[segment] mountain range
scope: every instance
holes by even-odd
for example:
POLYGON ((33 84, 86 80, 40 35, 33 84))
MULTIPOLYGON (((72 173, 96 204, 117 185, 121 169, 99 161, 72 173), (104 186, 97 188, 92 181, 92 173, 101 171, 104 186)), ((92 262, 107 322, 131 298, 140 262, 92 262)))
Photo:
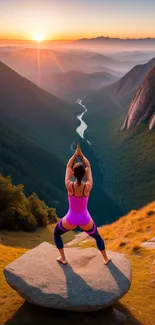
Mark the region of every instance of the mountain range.
MULTIPOLYGON (((44 89, 55 95, 60 97, 68 101, 69 102, 75 103, 77 99, 86 96, 92 92, 110 84, 111 84, 119 79, 120 78, 116 76, 104 71, 102 72, 86 73, 79 71, 70 71, 70 72, 55 74, 54 76, 51 72, 46 76, 41 76, 40 79, 40 86, 44 89)), ((27 77, 32 80, 33 80, 33 82, 37 83, 37 77, 35 78, 27 77)))
POLYGON ((97 42, 108 41, 106 42, 112 41, 129 42, 155 42, 155 38, 148 37, 146 38, 119 38, 115 37, 113 38, 105 36, 97 36, 99 37, 89 38, 84 38, 77 40, 80 42, 90 41, 90 42, 94 41, 92 42, 97 42))
MULTIPOLYGON (((0 166, 0 171, 3 176, 11 175, 14 184, 22 183, 25 187, 25 193, 28 197, 32 192, 36 192, 40 199, 43 199, 48 206, 56 208, 56 214, 60 217, 66 213, 68 208, 67 193, 64 181, 66 164, 73 153, 71 149, 73 141, 76 145, 79 140, 79 136, 75 130, 79 123, 76 117, 81 111, 81 106, 77 104, 70 104, 54 96, 50 93, 40 88, 2 63, 0 63, 0 97, 1 101, 0 112, 0 135, 0 151, 1 155, 0 166)), ((98 225, 116 220, 118 216, 123 215, 123 209, 109 197, 107 193, 101 187, 102 176, 98 165, 98 161, 91 146, 86 145, 85 141, 81 139, 82 147, 85 154, 91 162, 93 170, 93 176, 96 180, 92 192, 92 198, 89 204, 89 208, 92 214, 95 214, 95 219, 98 225), (108 218, 104 218, 102 210, 96 212, 96 207, 103 201, 109 210, 108 218)))
MULTIPOLYGON (((84 117, 88 127, 84 136, 89 139, 93 146, 88 146, 84 140, 80 139, 85 153, 92 163, 95 182, 90 203, 90 210, 100 224, 112 221, 119 216, 133 208, 137 208, 153 200, 155 184, 152 176, 155 166, 154 148, 155 136, 153 129, 154 125, 154 98, 153 94, 154 84, 154 58, 147 63, 135 66, 119 80, 114 79, 108 72, 86 73, 79 71, 72 71, 59 75, 57 85, 61 98, 61 89, 65 88, 65 97, 68 90, 68 96, 73 92, 73 96, 78 96, 78 92, 90 88, 84 101, 88 110, 84 117), (131 119, 131 115, 138 120, 126 132, 119 131, 122 125, 131 119), (98 81, 102 82, 103 77, 105 82, 113 83, 94 92, 95 85, 98 81), (96 212, 96 207, 100 204, 104 204, 105 211, 96 212), (148 116, 143 112, 148 109, 148 116)), ((78 122, 76 117, 81 111, 80 105, 69 103, 42 89, 5 65, 4 63, 0 63, 0 97, 1 101, 0 112, 0 130, 1 134, 0 143, 1 156, 0 169, 4 176, 11 175, 15 184, 22 182, 25 186, 25 191, 28 196, 34 191, 49 205, 57 208, 58 215, 64 214, 67 209, 66 191, 64 181, 65 164, 71 155, 71 143, 79 141, 79 137, 76 132, 78 122)))

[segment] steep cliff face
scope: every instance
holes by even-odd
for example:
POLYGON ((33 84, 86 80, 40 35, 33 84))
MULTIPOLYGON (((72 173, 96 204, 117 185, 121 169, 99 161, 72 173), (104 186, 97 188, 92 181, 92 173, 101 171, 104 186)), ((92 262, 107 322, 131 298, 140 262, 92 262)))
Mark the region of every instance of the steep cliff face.
POLYGON ((129 109, 128 114, 120 130, 129 129, 137 125, 139 125, 145 121, 149 121, 149 128, 150 130, 154 128, 155 126, 155 64, 150 71, 148 73, 143 82, 136 93, 130 105, 129 109))
POLYGON ((117 99, 121 99, 125 96, 128 96, 129 94, 133 95, 137 90, 139 86, 140 86, 144 79, 147 74, 154 65, 155 63, 155 56, 154 58, 149 61, 149 62, 145 64, 137 65, 134 67, 126 74, 116 83, 116 86, 113 92, 117 99))

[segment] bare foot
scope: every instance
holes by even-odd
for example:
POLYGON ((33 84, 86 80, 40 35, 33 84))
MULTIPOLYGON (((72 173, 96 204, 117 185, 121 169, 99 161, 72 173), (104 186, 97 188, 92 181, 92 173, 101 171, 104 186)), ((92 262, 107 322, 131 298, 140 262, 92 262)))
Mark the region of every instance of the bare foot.
POLYGON ((57 261, 61 262, 63 264, 67 264, 67 261, 62 259, 62 257, 60 255, 57 259, 57 261))
POLYGON ((107 258, 104 262, 105 266, 106 265, 112 260, 109 258, 107 258))

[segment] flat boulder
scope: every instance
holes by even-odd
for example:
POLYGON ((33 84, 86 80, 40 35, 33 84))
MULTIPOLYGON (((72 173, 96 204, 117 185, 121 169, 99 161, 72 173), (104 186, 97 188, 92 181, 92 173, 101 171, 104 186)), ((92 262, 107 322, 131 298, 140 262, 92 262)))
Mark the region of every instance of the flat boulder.
POLYGON ((104 266, 103 258, 99 250, 95 248, 88 248, 84 249, 76 248, 65 248, 65 251, 68 264, 64 265, 56 260, 59 255, 57 248, 50 243, 45 242, 28 251, 4 268, 4 273, 7 283, 15 290, 26 300, 31 303, 43 307, 60 309, 78 311, 93 311, 102 309, 111 305, 117 301, 129 290, 131 282, 131 266, 128 260, 121 254, 111 251, 106 251, 113 261, 104 266))

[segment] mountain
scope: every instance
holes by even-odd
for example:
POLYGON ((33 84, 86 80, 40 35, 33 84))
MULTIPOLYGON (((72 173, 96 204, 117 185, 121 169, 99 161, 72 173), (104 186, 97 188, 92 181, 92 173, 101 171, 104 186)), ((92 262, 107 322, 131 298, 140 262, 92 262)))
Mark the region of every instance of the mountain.
POLYGON ((70 139, 75 135, 76 121, 74 113, 79 111, 79 105, 72 105, 60 99, 35 85, 30 81, 24 78, 2 63, 0 63, 0 101, 1 99, 0 113, 1 121, 5 122, 6 125, 19 132, 23 135, 24 131, 28 138, 40 144, 45 148, 51 151, 61 159, 62 159, 61 149, 63 153, 66 149, 62 140, 64 137, 64 133, 68 144, 66 142, 68 154, 70 151, 70 139), (55 144, 55 138, 57 139, 55 144))
POLYGON ((155 62, 155 57, 148 62, 148 63, 140 65, 137 65, 134 67, 118 81, 115 88, 114 89, 114 94, 117 98, 122 100, 127 94, 128 98, 130 94, 132 97, 134 93, 138 88, 144 79, 146 75, 153 66, 154 66, 155 62))
POLYGON ((136 93, 130 105, 128 114, 121 128, 121 130, 129 129, 133 127, 141 124, 146 121, 147 122, 149 122, 149 128, 150 130, 154 128, 155 126, 155 65, 154 65, 147 75, 139 88, 136 93))
POLYGON ((78 42, 83 42, 81 43, 87 42, 91 42, 89 43, 93 42, 97 43, 98 42, 102 42, 100 43, 106 42, 110 43, 111 42, 116 42, 127 43, 125 44, 130 43, 138 43, 145 44, 149 43, 154 44, 155 40, 155 38, 149 38, 151 37, 145 38, 123 38, 125 39, 121 38, 114 38, 103 36, 100 36, 92 38, 87 38, 79 39, 78 42))
POLYGON ((76 118, 73 116, 80 111, 78 105, 72 105, 61 100, 40 88, 28 80, 19 75, 2 63, 0 63, 0 150, 1 157, 0 162, 0 171, 4 176, 11 175, 14 184, 23 183, 25 187, 25 192, 28 196, 34 191, 39 195, 40 199, 44 199, 49 206, 58 207, 57 213, 63 213, 67 210, 66 197, 66 191, 64 183, 64 178, 65 166, 71 153, 70 147, 74 139, 77 143, 78 137, 75 132, 76 126, 76 118))
POLYGON ((126 60, 131 61, 140 61, 145 60, 143 61, 147 60, 147 61, 152 59, 155 55, 155 51, 143 51, 145 52, 141 51, 122 51, 120 52, 108 53, 109 56, 117 60, 121 60, 122 61, 126 60))
POLYGON ((120 78, 125 74, 122 72, 120 72, 116 70, 104 67, 105 66, 99 65, 98 66, 96 65, 92 67, 90 73, 99 72, 105 72, 110 73, 110 74, 119 78, 120 78))
MULTIPOLYGON (((13 48, 9 51, 4 49, 0 51, 0 60, 21 75, 36 83, 40 86, 40 80, 52 77, 54 81, 55 76, 62 74, 66 74, 76 70, 77 71, 88 74, 96 72, 107 72, 117 77, 120 77, 135 65, 135 62, 130 61, 122 62, 119 60, 115 60, 110 57, 106 55, 101 54, 94 52, 86 50, 69 50, 61 49, 61 51, 48 49, 22 48, 13 48), (98 68, 101 66, 101 69, 98 68)), ((141 62, 137 61, 136 64, 141 62)))
POLYGON ((99 64, 107 65, 113 64, 111 65, 118 64, 118 61, 102 54, 94 54, 90 56, 89 59, 90 60, 95 62, 96 60, 98 63, 99 64))
MULTIPOLYGON (((123 53, 120 58, 118 54, 115 57, 114 51, 121 52, 126 52, 127 50, 131 52, 138 49, 139 51, 146 52, 151 52, 151 51, 155 53, 155 38, 149 38, 151 37, 145 38, 114 38, 99 36, 101 37, 90 38, 86 38, 76 41, 76 45, 80 46, 81 48, 90 49, 95 52, 106 53, 106 55, 110 56, 114 58, 122 61, 122 57, 124 61, 125 60, 128 60, 129 57, 127 54, 125 59, 123 53)), ((138 59, 138 63, 140 59, 140 61, 152 59, 150 58, 152 57, 140 55, 138 59)), ((137 59, 136 55, 132 55, 134 56, 129 60, 133 60, 137 61, 137 59)), ((154 55, 153 53, 152 58, 154 55)))
MULTIPOLYGON (((44 89, 68 101, 75 102, 78 98, 86 96, 93 91, 98 90, 103 87, 108 85, 118 80, 118 77, 115 76, 107 72, 102 72, 86 73, 79 71, 70 71, 70 72, 55 74, 56 75, 50 74, 47 76, 41 76, 40 79, 40 86, 44 89)), ((37 79, 35 78, 32 80, 36 83, 37 83, 37 79)))
MULTIPOLYGON (((132 209, 136 209, 154 200, 155 192, 155 179, 153 176, 155 172, 155 157, 154 153, 155 133, 153 129, 150 133, 145 123, 125 132, 120 132, 120 128, 128 114, 129 106, 133 97, 139 86, 143 75, 145 79, 148 72, 148 68, 153 65, 153 61, 147 64, 134 69, 127 74, 118 81, 111 85, 103 88, 98 91, 93 93, 84 100, 87 110, 84 119, 89 128, 85 131, 85 136, 89 137, 89 141, 94 143, 94 154, 98 157, 101 171, 103 176, 103 187, 113 198, 117 202, 123 207, 126 212, 132 209), (123 79, 126 84, 124 88, 123 79)), ((154 103, 154 95, 152 92, 152 100, 150 91, 148 87, 147 95, 150 97, 144 99, 146 103, 150 105, 154 103)), ((150 122, 150 127, 154 126, 154 114, 150 122)), ((150 83, 152 84, 151 91, 153 91, 154 78, 150 83)), ((153 106, 152 108, 152 115, 153 113, 153 106)))

